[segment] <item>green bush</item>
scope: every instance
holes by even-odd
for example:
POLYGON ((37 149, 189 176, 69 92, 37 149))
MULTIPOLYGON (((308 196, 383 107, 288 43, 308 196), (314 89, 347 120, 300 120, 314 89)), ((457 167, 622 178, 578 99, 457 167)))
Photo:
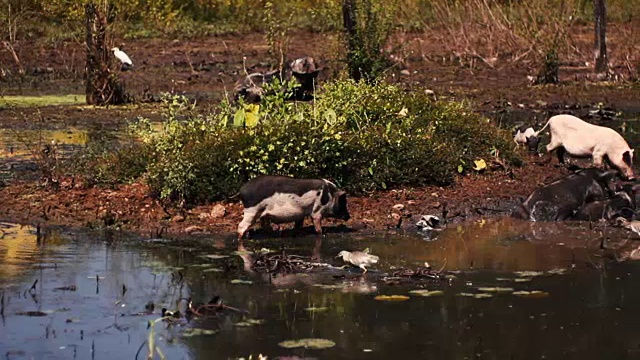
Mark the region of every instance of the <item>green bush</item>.
MULTIPOLYGON (((393 85, 345 80, 328 83, 320 90, 316 101, 311 103, 284 102, 285 92, 271 88, 258 109, 246 105, 223 102, 215 113, 207 116, 193 114, 185 98, 177 97, 167 99, 166 119, 160 132, 150 131, 146 120, 139 121, 138 133, 148 148, 146 178, 149 184, 162 198, 191 203, 223 198, 235 194, 245 181, 260 174, 280 174, 306 178, 321 177, 334 180, 342 187, 354 193, 380 189, 431 184, 446 185, 454 183, 460 164, 471 164, 478 158, 489 159, 496 150, 512 164, 517 159, 513 153, 507 134, 459 103, 434 102, 423 92, 406 92, 393 85), (248 121, 247 113, 255 114, 257 120, 248 121)), ((471 170, 467 165, 463 165, 462 171, 471 170)))

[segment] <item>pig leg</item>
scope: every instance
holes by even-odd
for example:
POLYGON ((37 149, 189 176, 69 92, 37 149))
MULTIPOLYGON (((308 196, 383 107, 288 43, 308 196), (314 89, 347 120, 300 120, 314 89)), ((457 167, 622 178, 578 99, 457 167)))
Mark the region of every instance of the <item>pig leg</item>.
MULTIPOLYGON (((546 146, 547 156, 546 161, 543 163, 547 164, 551 162, 552 154, 551 154, 554 150, 562 148, 562 144, 563 143, 554 141, 554 137, 552 135, 551 140, 551 142, 546 146)), ((561 157, 559 154, 558 156, 559 160, 561 157)), ((563 153, 562 156, 564 155, 563 153)))
POLYGON ((602 169, 604 169, 604 164, 603 159, 604 155, 601 151, 595 150, 593 153, 593 163, 595 167, 602 169))
POLYGON ((556 149, 556 154, 558 159, 559 165, 561 164, 565 164, 565 160, 564 156, 566 153, 566 149, 562 146, 561 146, 556 149))
POLYGON ((318 235, 321 235, 322 233, 322 229, 321 224, 322 216, 319 212, 318 214, 313 214, 312 217, 313 222, 315 230, 318 235))

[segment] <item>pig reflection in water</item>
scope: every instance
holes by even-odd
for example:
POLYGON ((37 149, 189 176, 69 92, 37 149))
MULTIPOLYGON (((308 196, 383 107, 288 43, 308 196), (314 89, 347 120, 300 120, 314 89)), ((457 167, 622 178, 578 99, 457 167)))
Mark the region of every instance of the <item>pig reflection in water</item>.
MULTIPOLYGON (((325 217, 333 217, 347 221, 350 217, 347 207, 346 193, 335 186, 332 182, 322 179, 299 179, 283 176, 264 175, 251 180, 241 187, 239 195, 244 207, 244 216, 238 227, 238 249, 243 250, 242 238, 247 231, 257 220, 279 223, 295 222, 297 228, 302 227, 305 217, 311 217, 317 234, 322 234, 321 220, 325 217)), ((320 247, 321 239, 316 240, 316 249, 320 247)))

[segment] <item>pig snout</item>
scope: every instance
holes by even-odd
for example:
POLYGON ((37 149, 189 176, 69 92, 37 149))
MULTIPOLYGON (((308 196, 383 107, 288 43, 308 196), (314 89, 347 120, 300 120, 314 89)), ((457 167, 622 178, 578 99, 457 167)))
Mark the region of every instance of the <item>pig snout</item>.
POLYGON ((332 212, 332 217, 340 219, 347 221, 350 219, 350 215, 348 211, 347 202, 347 194, 343 191, 338 191, 337 198, 333 207, 332 212))

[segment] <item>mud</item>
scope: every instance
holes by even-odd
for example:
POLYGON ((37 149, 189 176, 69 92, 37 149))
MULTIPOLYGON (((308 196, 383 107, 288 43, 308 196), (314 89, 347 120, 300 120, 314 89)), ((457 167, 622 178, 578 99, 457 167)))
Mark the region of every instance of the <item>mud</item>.
MULTIPOLYGON (((242 218, 242 206, 240 202, 232 203, 219 202, 186 209, 179 209, 165 205, 149 196, 150 190, 143 184, 122 185, 114 189, 87 187, 66 178, 57 190, 30 182, 14 182, 0 190, 0 200, 3 205, 0 209, 0 218, 12 222, 49 225, 83 226, 95 228, 108 227, 135 230, 156 236, 168 233, 233 233, 242 218)), ((508 173, 499 172, 461 176, 457 185, 450 187, 428 187, 376 192, 366 196, 351 196, 348 201, 351 218, 347 223, 327 219, 324 223, 325 231, 370 230, 413 228, 422 215, 429 214, 441 215, 446 209, 448 221, 458 222, 483 216, 495 216, 508 215, 514 207, 538 185, 555 180, 569 172, 563 168, 529 164, 523 167, 511 169, 508 173), (401 212, 392 209, 395 204, 402 204, 406 207, 401 212), (393 217, 394 213, 401 216, 400 221, 393 217)), ((304 230, 311 233, 312 227, 309 221, 304 230)), ((285 231, 284 237, 292 235, 285 231)), ((263 231, 256 225, 259 233, 263 231)))
MULTIPOLYGON (((14 173, 21 169, 32 175, 37 174, 34 164, 23 162, 25 153, 14 153, 15 133, 30 132, 40 135, 50 131, 63 133, 72 129, 87 133, 89 138, 101 132, 114 134, 124 131, 127 121, 142 115, 156 121, 160 120, 158 98, 162 92, 186 94, 197 102, 199 111, 204 111, 232 89, 233 83, 247 71, 266 69, 267 47, 262 34, 220 36, 203 39, 148 39, 128 40, 121 47, 133 58, 134 70, 121 73, 128 90, 140 102, 123 107, 51 106, 32 108, 0 109, 0 126, 10 135, 2 141, 3 167, 14 173)), ((561 68, 561 85, 531 86, 527 77, 535 72, 534 63, 513 62, 507 57, 499 58, 491 64, 481 61, 465 62, 443 49, 442 42, 447 37, 435 30, 429 32, 397 34, 391 43, 403 44, 397 54, 405 61, 388 72, 388 81, 397 82, 409 90, 426 87, 432 89, 439 100, 469 100, 477 110, 493 118, 496 123, 508 128, 522 122, 540 123, 554 113, 571 112, 584 117, 603 108, 610 112, 637 113, 640 106, 637 101, 638 85, 630 82, 593 82, 590 69, 583 64, 591 60, 592 28, 576 26, 571 37, 576 51, 561 68), (409 70, 409 75, 401 75, 401 69, 409 70)), ((188 232, 232 232, 240 219, 241 209, 238 204, 224 204, 224 216, 209 216, 216 203, 183 210, 164 206, 150 196, 145 184, 126 184, 112 189, 88 188, 73 179, 64 179, 57 190, 43 187, 31 176, 32 181, 10 181, 21 176, 11 176, 0 183, 0 219, 24 223, 135 229, 152 234, 188 232)), ((550 166, 537 166, 527 157, 525 166, 501 172, 460 176, 456 185, 448 188, 428 187, 375 193, 349 199, 353 219, 345 227, 355 230, 409 228, 424 214, 442 214, 446 203, 447 216, 454 222, 481 216, 505 215, 538 185, 560 178, 567 171, 550 166), (392 206, 399 203, 406 205, 401 224, 392 217, 392 206)), ((43 94, 82 93, 83 54, 81 45, 69 42, 52 45, 33 41, 15 45, 28 75, 22 78, 8 76, 0 82, 0 94, 43 94)), ((333 51, 337 37, 297 31, 291 35, 288 56, 292 58, 309 55, 318 60, 324 69, 320 74, 320 82, 336 74, 341 67, 333 51)), ((616 73, 624 74, 625 52, 615 45, 622 42, 632 25, 612 25, 609 31, 610 59, 616 73)), ((0 52, 0 60, 5 64, 12 64, 7 53, 0 52)), ((617 123, 632 129, 636 123, 622 120, 617 123)), ((328 222, 328 229, 344 229, 328 222)), ((70 152, 79 144, 67 144, 70 152)))

